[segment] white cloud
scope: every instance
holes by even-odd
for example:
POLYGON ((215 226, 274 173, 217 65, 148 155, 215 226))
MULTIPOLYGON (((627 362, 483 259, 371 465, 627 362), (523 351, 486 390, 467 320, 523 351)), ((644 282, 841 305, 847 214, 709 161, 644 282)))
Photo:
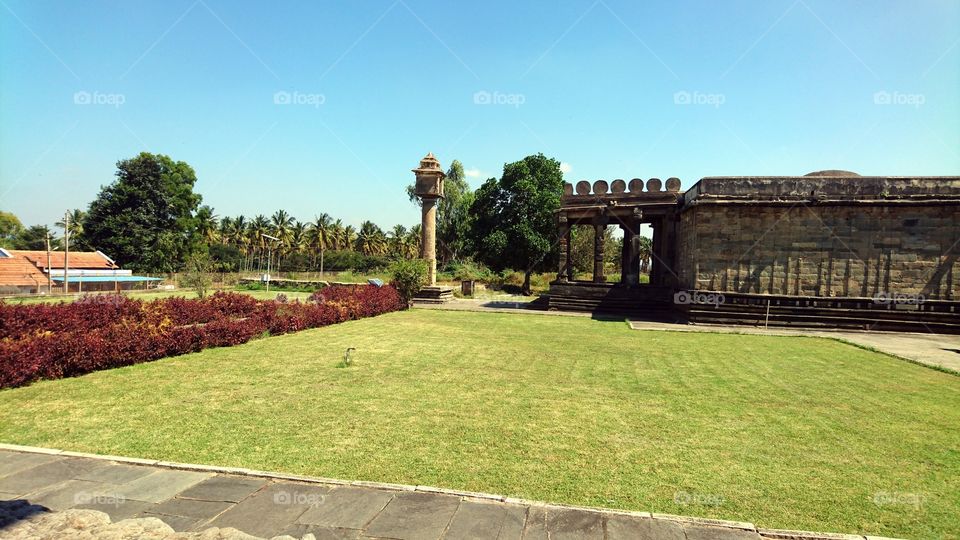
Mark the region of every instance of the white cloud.
POLYGON ((474 168, 470 169, 465 169, 464 171, 464 175, 468 178, 480 178, 482 174, 481 175, 481 171, 477 168, 474 168))
POLYGON ((561 162, 560 167, 561 172, 565 174, 570 172, 572 171, 572 167, 569 163, 563 162, 561 162))

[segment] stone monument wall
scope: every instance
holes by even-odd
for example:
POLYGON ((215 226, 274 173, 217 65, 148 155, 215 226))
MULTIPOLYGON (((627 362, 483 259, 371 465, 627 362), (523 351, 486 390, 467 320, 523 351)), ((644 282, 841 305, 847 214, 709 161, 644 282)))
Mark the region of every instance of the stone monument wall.
POLYGON ((960 178, 707 178, 685 194, 685 205, 680 215, 680 233, 678 239, 678 274, 681 288, 732 292, 827 297, 873 297, 884 294, 922 295, 927 299, 960 300, 960 178))

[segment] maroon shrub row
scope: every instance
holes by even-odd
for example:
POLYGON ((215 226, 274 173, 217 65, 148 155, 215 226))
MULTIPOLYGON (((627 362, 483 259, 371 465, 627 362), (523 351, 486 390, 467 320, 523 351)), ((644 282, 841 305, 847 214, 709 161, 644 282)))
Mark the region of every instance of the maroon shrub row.
POLYGON ((75 376, 93 371, 134 364, 202 350, 206 348, 241 344, 267 332, 274 335, 318 327, 403 309, 405 305, 394 288, 370 286, 332 287, 314 295, 307 303, 294 302, 258 301, 249 296, 233 293, 218 293, 204 300, 167 299, 145 302, 118 297, 115 302, 97 301, 100 310, 92 309, 93 301, 47 306, 0 306, 0 388, 20 386, 36 380, 75 376), (90 325, 85 325, 83 317, 89 317, 90 325))

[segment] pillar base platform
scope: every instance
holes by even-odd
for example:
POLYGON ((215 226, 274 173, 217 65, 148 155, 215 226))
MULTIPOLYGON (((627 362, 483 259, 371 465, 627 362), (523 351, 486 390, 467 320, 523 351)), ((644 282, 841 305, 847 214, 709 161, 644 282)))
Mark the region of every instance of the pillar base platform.
POLYGON ((451 287, 441 286, 426 286, 416 293, 413 299, 415 303, 434 304, 441 304, 453 300, 453 290, 451 287))

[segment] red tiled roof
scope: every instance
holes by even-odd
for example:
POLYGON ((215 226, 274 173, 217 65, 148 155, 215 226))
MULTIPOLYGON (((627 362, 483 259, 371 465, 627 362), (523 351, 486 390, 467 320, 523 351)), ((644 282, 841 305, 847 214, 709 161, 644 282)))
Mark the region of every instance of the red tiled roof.
MULTIPOLYGON (((110 269, 119 267, 97 252, 76 252, 70 251, 68 263, 70 269, 110 269)), ((31 262, 42 270, 46 270, 47 260, 47 251, 7 250, 16 257, 22 257, 31 262)), ((50 251, 50 266, 55 269, 64 269, 64 251, 50 251)))
POLYGON ((7 286, 30 286, 35 287, 47 284, 47 276, 29 261, 23 258, 15 256, 16 257, 0 257, 0 287, 7 286))

